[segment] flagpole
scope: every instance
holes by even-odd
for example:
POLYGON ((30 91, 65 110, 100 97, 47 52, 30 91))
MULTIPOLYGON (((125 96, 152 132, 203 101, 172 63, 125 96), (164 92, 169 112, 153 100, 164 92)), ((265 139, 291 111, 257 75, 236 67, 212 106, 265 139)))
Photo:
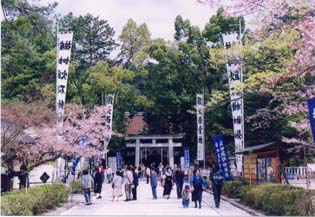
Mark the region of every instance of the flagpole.
POLYGON ((58 76, 57 78, 58 74, 57 72, 58 66, 58 56, 59 52, 58 39, 59 26, 58 22, 58 18, 57 17, 56 26, 56 46, 57 44, 56 49, 56 103, 55 107, 56 105, 57 121, 57 128, 59 125, 58 121, 59 122, 58 106, 57 98, 58 90, 57 85, 58 87, 57 81, 58 83, 58 76))
MULTIPOLYGON (((242 105, 241 104, 242 108, 242 142, 241 146, 242 145, 241 149, 244 149, 245 147, 245 140, 244 123, 244 96, 243 98, 244 94, 242 89, 242 97, 241 101, 242 105)), ((242 31, 241 20, 239 17, 239 43, 242 49, 242 31)), ((243 83, 243 64, 241 60, 240 63, 240 82, 243 83)), ((242 157, 242 172, 244 172, 244 165, 243 154, 242 157)), ((242 52, 242 50, 240 51, 242 52)), ((241 57, 242 59, 242 56, 241 57)))
POLYGON ((205 116, 205 108, 204 110, 205 106, 205 89, 204 85, 205 87, 204 83, 206 82, 203 82, 203 92, 202 90, 203 98, 203 121, 202 126, 203 124, 203 147, 204 145, 203 150, 203 169, 205 169, 205 159, 206 161, 205 156, 205 123, 204 125, 205 120, 204 122, 205 116))
MULTIPOLYGON (((59 120, 57 106, 58 105, 57 98, 57 90, 58 92, 57 85, 57 75, 58 55, 59 51, 58 40, 58 34, 59 30, 58 17, 56 20, 56 52, 56 104, 55 102, 56 115, 57 119, 56 120, 57 139, 60 139, 59 132, 59 120)), ((58 160, 58 158, 55 162, 55 171, 56 175, 55 179, 57 180, 59 179, 58 174, 59 176, 58 160)))

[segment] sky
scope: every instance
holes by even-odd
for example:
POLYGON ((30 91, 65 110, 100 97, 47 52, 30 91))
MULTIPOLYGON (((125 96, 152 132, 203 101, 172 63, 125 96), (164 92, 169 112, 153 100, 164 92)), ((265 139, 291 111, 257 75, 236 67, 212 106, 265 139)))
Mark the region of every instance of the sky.
MULTIPOLYGON (((210 17, 216 13, 217 8, 212 8, 208 5, 204 5, 197 3, 197 0, 57 0, 58 4, 55 12, 65 15, 72 11, 77 16, 89 13, 95 16, 98 16, 103 19, 108 20, 109 25, 115 29, 116 33, 115 39, 120 34, 123 27, 131 17, 138 25, 146 23, 151 34, 152 38, 163 38, 167 40, 173 40, 174 34, 175 33, 174 26, 175 19, 177 15, 181 15, 185 19, 189 19, 192 25, 196 25, 203 29, 206 23, 209 21, 210 17)), ((53 2, 53 0, 45 0, 42 2, 53 2)))

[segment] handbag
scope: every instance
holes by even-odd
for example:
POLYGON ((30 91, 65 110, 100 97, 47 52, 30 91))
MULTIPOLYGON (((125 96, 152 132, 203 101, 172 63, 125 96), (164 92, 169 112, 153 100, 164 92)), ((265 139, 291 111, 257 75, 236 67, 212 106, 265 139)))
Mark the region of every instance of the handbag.
POLYGON ((131 189, 135 188, 135 186, 136 185, 132 184, 130 185, 131 189))
POLYGON ((114 190, 114 183, 112 183, 112 187, 114 190))

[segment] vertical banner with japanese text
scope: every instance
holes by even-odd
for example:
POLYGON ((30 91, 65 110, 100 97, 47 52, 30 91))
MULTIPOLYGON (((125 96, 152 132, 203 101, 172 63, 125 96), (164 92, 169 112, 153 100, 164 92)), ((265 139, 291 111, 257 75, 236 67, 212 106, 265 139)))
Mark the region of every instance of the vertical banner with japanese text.
POLYGON ((203 94, 196 94, 196 106, 197 124, 197 160, 201 161, 204 160, 204 99, 203 94))
MULTIPOLYGON (((234 131, 235 151, 238 152, 244 148, 244 117, 243 96, 243 92, 240 87, 243 81, 242 74, 242 65, 240 57, 236 57, 231 55, 231 57, 227 57, 227 63, 226 65, 229 84, 231 105, 234 131)), ((230 49, 235 43, 239 42, 238 35, 235 31, 234 33, 230 33, 222 35, 224 47, 226 50, 230 49)), ((236 158, 237 172, 242 172, 243 164, 243 156, 240 154, 236 154, 236 158)))
POLYGON ((121 152, 120 151, 116 151, 116 167, 117 169, 121 169, 121 152))
POLYGON ((185 147, 184 150, 184 168, 189 168, 190 164, 190 158, 189 147, 185 147))
POLYGON ((222 135, 212 138, 214 139, 213 140, 215 147, 216 158, 217 162, 220 167, 221 171, 223 172, 224 176, 227 181, 231 179, 230 167, 229 160, 226 148, 226 144, 224 140, 224 136, 222 135))
POLYGON ((104 149, 107 150, 108 145, 111 139, 112 133, 112 125, 113 111, 114 99, 114 95, 112 94, 108 94, 106 97, 106 101, 105 99, 107 110, 105 116, 105 127, 107 128, 105 132, 104 145, 104 149))
POLYGON ((58 32, 57 35, 57 55, 56 62, 57 60, 56 75, 56 111, 58 115, 58 119, 63 116, 65 103, 66 98, 67 84, 71 54, 73 32, 58 32))
POLYGON ((313 137, 313 142, 315 145, 315 98, 312 98, 308 100, 309 116, 310 123, 312 135, 313 137))

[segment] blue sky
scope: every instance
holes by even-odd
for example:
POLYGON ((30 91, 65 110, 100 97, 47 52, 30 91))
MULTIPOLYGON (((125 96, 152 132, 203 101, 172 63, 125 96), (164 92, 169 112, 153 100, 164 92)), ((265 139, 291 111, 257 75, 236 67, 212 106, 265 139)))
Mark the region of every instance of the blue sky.
MULTIPOLYGON (((180 14, 185 19, 189 19, 192 25, 196 25, 203 29, 205 25, 209 20, 211 16, 215 14, 217 8, 212 8, 208 5, 204 5, 198 4, 196 0, 58 0, 58 5, 56 12, 62 15, 72 12, 76 15, 84 15, 89 13, 95 16, 99 16, 104 19, 108 20, 109 24, 116 30, 116 39, 129 18, 133 19, 139 24, 146 23, 151 33, 152 38, 163 38, 167 40, 173 40, 174 32, 174 24, 176 16, 180 14)), ((44 2, 53 2, 53 0, 44 0, 44 2)))

